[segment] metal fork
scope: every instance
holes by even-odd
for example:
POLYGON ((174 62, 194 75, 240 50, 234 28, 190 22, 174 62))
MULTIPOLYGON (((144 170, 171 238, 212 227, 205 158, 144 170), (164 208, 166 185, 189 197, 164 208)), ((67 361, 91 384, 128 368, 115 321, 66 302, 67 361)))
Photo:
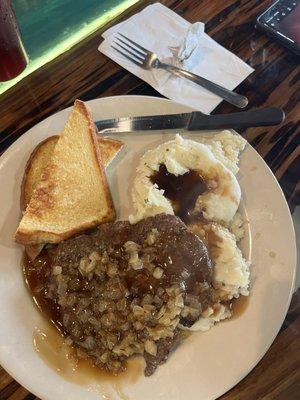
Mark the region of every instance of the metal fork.
POLYGON ((245 97, 227 89, 202 77, 201 77, 190 72, 175 66, 161 62, 156 54, 146 49, 134 41, 122 34, 118 33, 119 37, 115 36, 114 44, 119 47, 111 46, 113 49, 135 64, 144 69, 149 70, 154 68, 166 70, 171 73, 185 78, 201 86, 205 89, 217 95, 227 102, 240 108, 246 107, 248 103, 248 99, 245 97))

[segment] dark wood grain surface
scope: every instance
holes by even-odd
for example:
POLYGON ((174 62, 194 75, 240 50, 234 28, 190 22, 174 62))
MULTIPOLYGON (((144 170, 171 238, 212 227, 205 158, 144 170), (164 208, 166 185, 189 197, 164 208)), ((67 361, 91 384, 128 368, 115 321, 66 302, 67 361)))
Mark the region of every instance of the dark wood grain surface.
MULTIPOLYGON (((249 129, 242 133, 266 161, 276 176, 283 190, 292 212, 300 202, 300 129, 299 125, 300 107, 300 76, 299 59, 287 50, 254 28, 256 17, 272 3, 270 1, 248 0, 243 1, 225 0, 163 0, 162 2, 191 22, 202 21, 206 23, 206 32, 221 44, 249 63, 256 71, 238 87, 238 91, 249 98, 249 108, 275 106, 283 108, 286 114, 286 121, 279 127, 249 129)), ((97 51, 101 36, 100 30, 69 51, 22 81, 0 97, 0 152, 4 151, 9 145, 32 126, 49 115, 72 104, 75 98, 88 100, 99 97, 124 94, 159 95, 154 89, 126 71, 97 51)), ((256 400, 260 399, 295 400, 300 398, 300 290, 294 294, 290 309, 278 336, 265 356, 249 375, 233 389, 220 398, 226 400, 256 400)), ((17 383, 0 366, 0 400, 32 400, 36 398, 17 383)), ((138 5, 129 10, 123 18, 152 2, 142 0, 138 5)), ((223 103, 214 112, 234 112, 233 107, 223 103)))

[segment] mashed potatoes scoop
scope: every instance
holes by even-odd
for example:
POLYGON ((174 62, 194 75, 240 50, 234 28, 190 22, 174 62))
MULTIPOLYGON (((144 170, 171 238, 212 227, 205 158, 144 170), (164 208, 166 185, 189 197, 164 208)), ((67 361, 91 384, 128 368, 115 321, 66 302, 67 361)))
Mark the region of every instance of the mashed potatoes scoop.
POLYGON ((135 213, 129 217, 130 222, 134 223, 144 218, 161 213, 174 214, 174 210, 171 202, 164 194, 164 190, 152 183, 151 178, 159 169, 161 165, 165 165, 168 172, 176 176, 182 175, 192 170, 199 174, 206 184, 207 190, 198 196, 193 211, 197 213, 201 213, 205 219, 220 222, 228 222, 232 219, 236 212, 240 203, 241 193, 239 185, 233 173, 220 162, 216 158, 211 151, 206 145, 187 139, 183 139, 180 135, 176 135, 176 138, 159 146, 155 149, 147 152, 143 156, 137 169, 137 175, 134 181, 132 195, 135 213))

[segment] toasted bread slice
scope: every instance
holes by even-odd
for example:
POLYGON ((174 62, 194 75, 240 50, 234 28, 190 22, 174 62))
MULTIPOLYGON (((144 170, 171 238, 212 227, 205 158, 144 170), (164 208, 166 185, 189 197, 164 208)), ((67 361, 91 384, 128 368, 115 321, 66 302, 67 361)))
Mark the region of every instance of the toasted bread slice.
POLYGON ((48 243, 57 243, 75 234, 87 229, 92 228, 103 222, 112 221, 115 217, 115 212, 106 178, 98 144, 94 124, 88 110, 83 102, 76 100, 72 111, 62 134, 54 147, 52 157, 42 173, 41 180, 31 198, 15 235, 15 241, 26 245, 48 243))
MULTIPOLYGON (((55 146, 60 136, 56 135, 48 138, 38 144, 31 154, 27 162, 22 182, 20 204, 21 210, 24 212, 28 204, 33 193, 41 179, 42 171, 50 160, 55 146)), ((109 138, 103 137, 98 137, 98 142, 104 166, 107 167, 120 151, 123 146, 123 142, 109 138)), ((25 248, 26 253, 30 260, 34 260, 42 250, 44 245, 42 244, 38 244, 36 245, 26 245, 25 248)))
MULTIPOLYGON (((21 210, 24 212, 33 193, 41 179, 42 171, 50 160, 55 146, 60 136, 56 135, 48 138, 38 144, 31 154, 27 162, 22 182, 20 204, 21 210)), ((123 142, 109 138, 103 137, 98 137, 98 142, 104 166, 107 167, 120 151, 123 146, 123 142)), ((26 253, 30 260, 34 260, 42 250, 44 245, 42 244, 38 244, 36 245, 26 245, 25 248, 26 253)))
POLYGON ((20 206, 22 211, 26 211, 25 210, 34 191, 38 185, 41 179, 42 172, 49 161, 53 152, 55 146, 58 140, 59 136, 56 135, 48 138, 38 144, 31 154, 27 162, 24 173, 21 188, 20 206))
POLYGON ((36 258, 41 252, 45 245, 46 244, 35 244, 33 245, 25 245, 25 252, 29 259, 30 260, 32 261, 36 259, 36 258))
POLYGON ((118 140, 113 139, 106 137, 99 137, 98 135, 98 142, 102 159, 104 164, 105 168, 110 164, 124 146, 124 143, 118 140))
MULTIPOLYGON (((60 136, 56 135, 48 138, 38 144, 31 154, 26 165, 21 188, 20 206, 22 211, 26 211, 25 210, 33 193, 41 179, 42 172, 50 160, 55 146, 60 136)), ((104 166, 107 167, 120 151, 124 144, 120 141, 104 137, 98 137, 98 142, 104 166)))

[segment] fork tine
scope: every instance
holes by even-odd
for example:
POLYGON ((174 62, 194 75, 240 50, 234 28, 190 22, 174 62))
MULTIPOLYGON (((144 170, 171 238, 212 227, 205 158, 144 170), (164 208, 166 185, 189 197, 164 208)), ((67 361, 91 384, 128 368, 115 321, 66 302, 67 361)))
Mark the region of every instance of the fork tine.
POLYGON ((143 55, 142 57, 136 53, 131 51, 126 47, 122 46, 122 45, 115 41, 114 42, 115 44, 122 49, 127 53, 133 56, 134 57, 138 60, 142 62, 143 62, 146 56, 147 55, 143 55))
POLYGON ((133 50, 133 51, 137 53, 145 59, 145 57, 148 55, 143 52, 132 46, 131 45, 120 38, 117 37, 115 38, 126 46, 133 50))
POLYGON ((142 67, 142 63, 141 63, 132 57, 131 58, 128 54, 121 51, 117 48, 111 45, 112 48, 119 53, 132 62, 137 65, 141 67, 142 67))
POLYGON ((150 51, 140 45, 132 40, 128 38, 124 35, 122 33, 118 32, 118 34, 122 36, 125 39, 131 43, 135 46, 147 53, 147 54, 151 52, 150 51))

